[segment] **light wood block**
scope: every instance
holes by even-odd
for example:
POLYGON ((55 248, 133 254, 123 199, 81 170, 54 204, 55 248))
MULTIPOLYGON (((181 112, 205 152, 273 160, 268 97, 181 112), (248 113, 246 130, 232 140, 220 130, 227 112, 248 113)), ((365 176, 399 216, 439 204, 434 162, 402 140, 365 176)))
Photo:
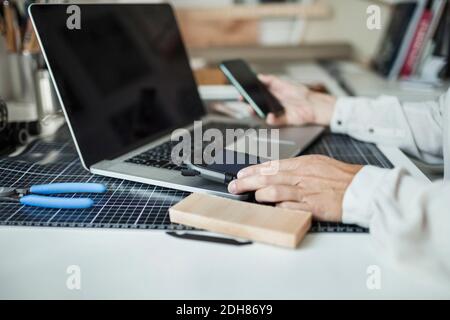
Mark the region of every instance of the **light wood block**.
POLYGON ((232 200, 215 196, 202 194, 194 193, 169 209, 169 213, 171 222, 219 233, 269 244, 291 248, 296 248, 311 226, 312 214, 306 212, 290 210, 232 200))

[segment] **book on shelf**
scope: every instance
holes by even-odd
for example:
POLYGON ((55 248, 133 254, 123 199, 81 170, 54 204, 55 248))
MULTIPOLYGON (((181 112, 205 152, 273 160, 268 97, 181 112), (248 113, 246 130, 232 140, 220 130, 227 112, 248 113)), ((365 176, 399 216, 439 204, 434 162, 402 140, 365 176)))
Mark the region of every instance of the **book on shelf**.
POLYGON ((421 47, 418 55, 418 59, 414 66, 413 74, 421 74, 423 66, 429 57, 431 56, 434 49, 434 37, 443 15, 446 7, 447 0, 435 0, 431 2, 431 10, 432 18, 428 30, 421 47))
POLYGON ((440 77, 446 79, 450 78, 450 3, 447 2, 445 13, 436 33, 438 35, 436 38, 436 48, 432 55, 440 57, 445 57, 447 62, 446 66, 441 70, 440 77))
MULTIPOLYGON (((424 69, 430 66, 447 70, 446 72, 440 72, 442 76, 448 75, 448 67, 450 43, 450 14, 448 0, 403 0, 393 2, 392 17, 388 28, 377 55, 373 62, 373 67, 378 73, 391 80, 402 78, 419 78, 428 71, 424 69)), ((428 72, 427 78, 434 78, 429 76, 428 72)))
POLYGON ((392 10, 392 17, 377 55, 373 62, 374 69, 382 75, 386 77, 391 77, 395 65, 399 57, 402 45, 410 27, 411 22, 418 5, 416 1, 397 3, 392 10))
MULTIPOLYGON (((422 48, 424 44, 433 17, 433 13, 430 6, 428 4, 425 10, 424 10, 420 19, 417 27, 412 41, 410 45, 403 65, 400 73, 400 77, 409 77, 413 75, 415 67, 419 60, 419 56, 422 48)), ((428 2, 431 4, 431 1, 428 2)))

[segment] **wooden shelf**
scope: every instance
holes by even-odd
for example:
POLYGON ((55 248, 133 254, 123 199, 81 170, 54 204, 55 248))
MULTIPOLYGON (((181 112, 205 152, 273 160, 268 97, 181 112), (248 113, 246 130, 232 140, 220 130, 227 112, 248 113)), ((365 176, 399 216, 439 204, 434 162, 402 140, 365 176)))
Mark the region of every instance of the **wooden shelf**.
POLYGON ((352 58, 354 54, 352 46, 346 43, 336 42, 337 43, 314 44, 305 44, 301 46, 278 46, 262 47, 259 45, 249 46, 227 47, 189 48, 189 56, 199 58, 208 62, 208 64, 218 64, 224 60, 236 58, 238 56, 253 63, 268 63, 276 61, 289 61, 312 60, 328 60, 332 59, 339 60, 347 60, 352 58))
POLYGON ((260 19, 273 17, 278 18, 288 17, 306 19, 325 19, 331 16, 331 7, 320 0, 312 4, 271 4, 249 5, 235 5, 216 7, 175 7, 178 21, 185 41, 188 47, 201 48, 223 46, 235 46, 254 45, 258 44, 259 38, 260 26, 260 19))
MULTIPOLYGON (((374 1, 377 3, 382 4, 380 5, 391 6, 401 3, 406 1, 393 0, 369 0, 373 2, 374 1)), ((370 1, 368 0, 364 0, 368 2, 370 1)))
POLYGON ((184 16, 189 16, 190 19, 203 20, 231 20, 258 19, 272 17, 295 17, 307 19, 324 19, 331 16, 331 8, 326 4, 320 1, 316 3, 308 5, 296 4, 271 4, 249 5, 237 5, 211 8, 203 7, 176 8, 177 14, 184 16))

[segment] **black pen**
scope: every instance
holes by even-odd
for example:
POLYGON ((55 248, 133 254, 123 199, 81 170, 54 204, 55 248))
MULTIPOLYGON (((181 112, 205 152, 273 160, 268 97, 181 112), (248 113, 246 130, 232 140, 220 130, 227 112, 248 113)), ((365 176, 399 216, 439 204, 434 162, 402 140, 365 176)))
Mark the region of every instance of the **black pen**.
POLYGON ((187 232, 179 233, 181 232, 175 232, 169 231, 165 233, 173 237, 181 239, 198 241, 202 241, 215 243, 231 245, 236 246, 241 246, 248 245, 254 243, 251 241, 239 241, 235 239, 226 238, 213 236, 196 234, 187 232))

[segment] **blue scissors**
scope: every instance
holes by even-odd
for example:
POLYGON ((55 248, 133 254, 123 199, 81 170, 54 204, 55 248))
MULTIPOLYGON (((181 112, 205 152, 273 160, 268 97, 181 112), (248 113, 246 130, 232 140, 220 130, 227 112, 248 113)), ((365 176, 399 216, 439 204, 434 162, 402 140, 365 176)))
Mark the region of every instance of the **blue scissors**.
POLYGON ((0 201, 14 201, 18 200, 23 205, 45 208, 68 209, 84 209, 92 207, 93 203, 93 200, 88 198, 77 198, 51 197, 50 195, 74 193, 103 193, 106 191, 106 187, 102 184, 94 183, 54 183, 52 184, 34 185, 29 188, 14 188, 0 187, 0 201))

